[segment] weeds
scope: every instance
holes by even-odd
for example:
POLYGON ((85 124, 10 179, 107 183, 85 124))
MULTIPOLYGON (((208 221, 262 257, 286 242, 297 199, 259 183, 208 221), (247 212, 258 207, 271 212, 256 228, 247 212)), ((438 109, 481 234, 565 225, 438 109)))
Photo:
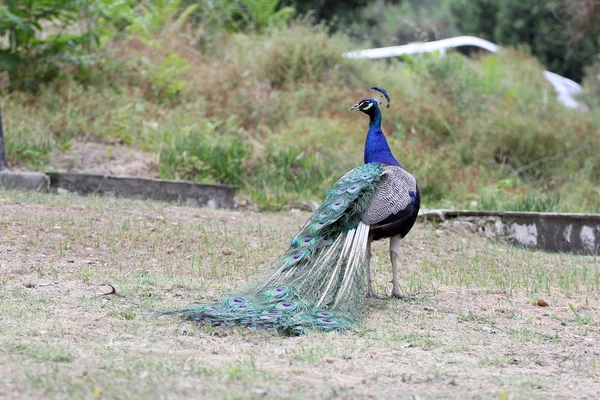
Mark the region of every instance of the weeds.
POLYGON ((233 121, 223 124, 208 120, 200 122, 198 130, 185 129, 172 135, 166 134, 163 150, 160 155, 160 167, 159 172, 161 177, 171 179, 186 179, 212 183, 216 182, 241 185, 246 177, 245 166, 250 154, 250 145, 235 134, 235 125, 233 121))
POLYGON ((525 195, 516 201, 514 202, 498 201, 494 198, 482 198, 478 205, 478 209, 485 210, 514 211, 552 212, 555 212, 559 210, 560 200, 560 195, 558 194, 555 196, 549 195, 545 197, 542 195, 536 197, 525 195))

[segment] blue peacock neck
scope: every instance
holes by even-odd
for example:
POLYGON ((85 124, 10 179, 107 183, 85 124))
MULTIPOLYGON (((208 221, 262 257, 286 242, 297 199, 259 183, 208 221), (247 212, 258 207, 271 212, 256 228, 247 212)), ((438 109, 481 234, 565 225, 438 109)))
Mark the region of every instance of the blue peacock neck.
POLYGON ((364 152, 364 162, 367 163, 375 162, 384 163, 401 167, 401 165, 394 157, 390 149, 384 134, 381 129, 381 113, 378 107, 373 107, 373 111, 369 115, 370 119, 369 128, 366 140, 364 152))

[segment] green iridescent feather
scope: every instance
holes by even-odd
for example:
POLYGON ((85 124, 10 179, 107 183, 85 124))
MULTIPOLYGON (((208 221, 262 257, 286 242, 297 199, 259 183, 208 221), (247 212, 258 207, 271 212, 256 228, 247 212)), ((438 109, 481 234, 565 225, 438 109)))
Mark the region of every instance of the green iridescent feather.
POLYGON ((269 328, 290 334, 304 333, 307 329, 334 330, 347 329, 362 317, 366 283, 366 269, 365 254, 369 227, 361 223, 360 216, 366 208, 379 182, 383 165, 377 163, 369 163, 353 169, 336 182, 327 193, 324 201, 312 216, 293 238, 289 249, 273 261, 270 275, 261 283, 228 297, 219 303, 173 312, 185 315, 186 319, 214 326, 233 326, 240 325, 258 328, 269 328))

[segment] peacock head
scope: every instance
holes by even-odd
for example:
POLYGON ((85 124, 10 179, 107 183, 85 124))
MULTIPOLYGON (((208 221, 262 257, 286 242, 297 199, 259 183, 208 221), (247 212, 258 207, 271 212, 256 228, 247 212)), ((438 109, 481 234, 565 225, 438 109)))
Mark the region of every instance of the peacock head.
POLYGON ((372 86, 371 89, 379 93, 373 98, 366 98, 362 100, 350 108, 350 111, 357 110, 362 112, 372 117, 379 111, 379 106, 382 102, 384 98, 387 100, 387 109, 390 105, 390 99, 386 91, 381 88, 376 86, 372 86))

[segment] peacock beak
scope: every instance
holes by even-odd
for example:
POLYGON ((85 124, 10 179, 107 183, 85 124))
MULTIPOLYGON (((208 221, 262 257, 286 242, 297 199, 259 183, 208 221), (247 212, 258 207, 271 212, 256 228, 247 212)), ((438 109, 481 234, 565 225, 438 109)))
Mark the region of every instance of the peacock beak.
POLYGON ((359 108, 359 104, 356 104, 350 108, 349 111, 358 110, 359 108))

